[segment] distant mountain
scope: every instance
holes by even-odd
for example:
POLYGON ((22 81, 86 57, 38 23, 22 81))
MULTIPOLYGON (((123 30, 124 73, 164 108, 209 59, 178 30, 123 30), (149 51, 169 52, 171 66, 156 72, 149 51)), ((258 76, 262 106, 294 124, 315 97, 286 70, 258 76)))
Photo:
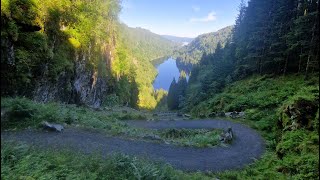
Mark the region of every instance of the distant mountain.
POLYGON ((205 53, 209 54, 210 53, 214 53, 215 50, 219 42, 224 48, 225 43, 230 39, 232 32, 233 26, 228 26, 224 28, 219 30, 218 31, 200 35, 187 45, 175 51, 173 57, 176 58, 179 64, 197 64, 200 60, 203 54, 205 53))
POLYGON ((174 42, 180 43, 182 45, 186 45, 190 43, 194 38, 184 37, 180 37, 169 35, 162 35, 162 37, 163 37, 174 42))

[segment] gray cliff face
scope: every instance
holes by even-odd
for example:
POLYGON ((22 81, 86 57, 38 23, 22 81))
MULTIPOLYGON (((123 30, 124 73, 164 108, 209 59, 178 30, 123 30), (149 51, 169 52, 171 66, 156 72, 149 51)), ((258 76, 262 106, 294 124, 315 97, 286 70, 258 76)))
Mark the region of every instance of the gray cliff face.
POLYGON ((95 71, 88 71, 85 67, 86 58, 84 55, 80 61, 76 61, 75 68, 75 78, 73 84, 74 91, 76 95, 78 103, 84 104, 95 107, 99 107, 101 104, 103 99, 107 92, 107 82, 105 78, 99 77, 98 78, 98 73, 95 71))
POLYGON ((33 95, 33 99, 40 102, 57 101, 67 103, 74 103, 78 104, 87 105, 96 108, 100 106, 104 98, 107 94, 108 87, 107 84, 107 78, 99 77, 97 72, 93 70, 89 70, 86 67, 86 55, 84 54, 80 59, 77 54, 74 63, 74 70, 73 74, 69 72, 68 73, 64 72, 60 74, 58 79, 55 83, 51 82, 46 78, 42 78, 37 84, 34 91, 33 95))

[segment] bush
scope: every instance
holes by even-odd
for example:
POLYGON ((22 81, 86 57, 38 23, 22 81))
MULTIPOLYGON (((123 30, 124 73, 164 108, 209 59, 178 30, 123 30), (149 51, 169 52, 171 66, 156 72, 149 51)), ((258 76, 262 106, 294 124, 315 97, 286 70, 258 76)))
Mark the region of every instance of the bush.
POLYGON ((5 109, 4 110, 7 115, 7 116, 6 120, 2 121, 1 122, 1 128, 4 129, 18 127, 26 127, 34 123, 33 119, 32 118, 34 115, 38 113, 38 109, 28 100, 24 98, 17 98, 15 99, 9 99, 7 102, 5 99, 1 99, 1 109, 5 109))

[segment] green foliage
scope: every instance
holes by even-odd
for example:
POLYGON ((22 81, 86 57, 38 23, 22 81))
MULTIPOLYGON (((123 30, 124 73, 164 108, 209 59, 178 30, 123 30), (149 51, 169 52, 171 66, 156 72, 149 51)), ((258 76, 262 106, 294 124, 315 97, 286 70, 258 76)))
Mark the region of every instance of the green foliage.
POLYGON ((96 47, 91 47, 91 43, 100 46, 99 42, 100 38, 106 39, 108 34, 103 27, 98 27, 99 23, 105 24, 110 24, 108 16, 101 17, 109 8, 106 4, 118 3, 114 1, 107 2, 93 1, 89 3, 83 1, 79 1, 72 6, 69 6, 71 2, 67 0, 61 1, 47 1, 27 0, 23 1, 17 0, 4 1, 2 8, 6 13, 1 13, 1 19, 4 26, 1 30, 2 37, 5 41, 1 47, 2 52, 6 52, 1 61, 3 65, 13 66, 6 71, 9 76, 13 77, 12 81, 6 83, 4 93, 9 95, 16 94, 22 94, 30 96, 30 92, 33 91, 36 83, 39 78, 47 78, 52 81, 56 81, 61 73, 73 74, 73 65, 74 55, 76 48, 72 46, 72 42, 77 42, 77 48, 81 45, 82 51, 90 51, 95 50, 90 54, 94 54, 91 59, 89 58, 88 63, 97 64, 97 53, 99 53, 96 47), (69 44, 68 39, 74 40, 69 44), (8 49, 11 49, 12 53, 8 53, 8 49), (14 46, 9 45, 14 42, 14 46), (88 14, 97 16, 88 16, 88 14))
POLYGON ((277 74, 291 72, 295 72, 307 74, 319 70, 317 61, 319 48, 319 32, 315 30, 319 27, 319 17, 317 7, 319 1, 294 1, 276 0, 268 1, 250 0, 247 7, 243 2, 240 8, 240 12, 234 29, 233 40, 237 47, 236 48, 237 69, 240 70, 235 74, 240 77, 243 71, 261 73, 273 73, 277 74))
MULTIPOLYGON (((67 77, 72 81, 74 74, 74 64, 84 59, 88 72, 97 73, 97 76, 107 81, 109 87, 108 94, 116 94, 119 98, 119 104, 128 104, 133 107, 151 109, 155 108, 157 102, 154 97, 152 84, 157 72, 150 62, 154 59, 170 54, 175 46, 174 43, 160 36, 139 28, 131 28, 119 23, 118 16, 120 9, 120 1, 116 0, 104 1, 95 0, 89 2, 81 0, 75 2, 68 0, 47 0, 43 1, 33 0, 1 0, 1 19, 2 23, 1 36, 4 40, 1 44, 1 64, 7 67, 2 73, 4 90, 1 95, 21 95, 32 96, 39 79, 45 79, 55 84, 67 77)), ((69 89, 68 94, 72 93, 70 88, 66 87, 63 89, 69 89)))
POLYGON ((168 96, 167 99, 167 105, 170 110, 172 110, 177 109, 179 104, 178 99, 177 88, 177 84, 175 80, 175 78, 174 78, 170 85, 169 90, 168 96))
POLYGON ((278 156, 283 160, 279 165, 278 169, 282 172, 288 174, 295 175, 295 179, 317 179, 319 176, 319 150, 318 152, 319 144, 319 133, 315 132, 303 130, 296 130, 294 131, 290 131, 283 133, 281 141, 278 143, 276 151, 278 156))
POLYGON ((160 90, 156 90, 154 96, 157 102, 157 105, 155 109, 157 111, 167 111, 168 109, 167 104, 167 100, 168 92, 163 89, 158 89, 160 90))
POLYGON ((122 154, 113 154, 103 158, 100 154, 86 155, 69 151, 57 150, 59 151, 41 150, 27 145, 10 142, 1 142, 1 165, 2 169, 1 174, 1 179, 85 179, 164 179, 210 179, 210 178, 200 174, 185 174, 181 171, 175 170, 170 166, 161 162, 151 162, 148 160, 134 157, 122 154))
POLYGON ((119 105, 119 97, 115 94, 111 94, 105 97, 107 98, 102 102, 104 102, 103 106, 107 106, 111 107, 114 106, 119 105))
POLYGON ((224 131, 220 129, 205 130, 207 129, 194 129, 196 130, 190 129, 167 129, 165 130, 159 130, 160 135, 166 142, 170 142, 174 144, 186 146, 205 147, 211 147, 220 144, 219 135, 224 131))
MULTIPOLYGON (((254 76, 228 85, 219 93, 204 96, 205 100, 199 102, 195 105, 189 104, 193 116, 209 116, 211 112, 241 111, 245 111, 245 119, 241 119, 240 121, 258 130, 266 140, 267 148, 268 152, 261 160, 241 171, 236 171, 224 172, 216 175, 221 179, 317 179, 319 176, 318 170, 319 156, 318 148, 319 148, 319 133, 317 127, 320 120, 316 118, 319 110, 319 104, 317 104, 319 89, 319 81, 316 75, 314 75, 306 81, 303 75, 294 75, 278 77, 265 75, 263 76, 254 76), (286 128, 291 125, 296 116, 286 115, 287 107, 293 107, 298 109, 304 119, 305 122, 310 122, 305 126, 299 126, 295 129, 286 128), (279 124, 285 124, 285 126, 279 124)), ((301 123, 298 119, 296 123, 301 123)), ((191 87, 196 85, 194 82, 191 87)))
POLYGON ((185 100, 187 84, 186 75, 187 74, 183 71, 181 71, 177 84, 174 78, 171 84, 170 84, 168 96, 167 102, 169 110, 176 110, 182 107, 185 100))
POLYGON ((233 27, 232 26, 228 26, 228 27, 222 29, 216 32, 201 35, 196 38, 189 44, 180 49, 175 51, 174 53, 174 57, 176 58, 178 62, 178 66, 183 66, 183 64, 198 64, 200 60, 203 53, 209 54, 215 52, 216 48, 219 43, 224 46, 228 40, 229 39, 231 38, 231 35, 233 27))
MULTIPOLYGON (((1 98, 1 108, 4 109, 8 116, 5 121, 1 121, 1 128, 4 129, 21 128, 34 127, 38 127, 42 121, 45 121, 59 123, 65 123, 73 125, 77 124, 84 127, 89 128, 94 128, 101 129, 110 134, 121 134, 125 132, 131 131, 135 131, 134 128, 129 128, 123 123, 117 120, 120 119, 145 119, 144 115, 137 113, 125 113, 125 114, 118 112, 111 113, 103 112, 99 112, 85 108, 81 107, 76 107, 72 105, 66 105, 52 102, 47 104, 37 103, 32 101, 25 98, 1 98)), ((144 130, 139 132, 143 134, 144 130)))

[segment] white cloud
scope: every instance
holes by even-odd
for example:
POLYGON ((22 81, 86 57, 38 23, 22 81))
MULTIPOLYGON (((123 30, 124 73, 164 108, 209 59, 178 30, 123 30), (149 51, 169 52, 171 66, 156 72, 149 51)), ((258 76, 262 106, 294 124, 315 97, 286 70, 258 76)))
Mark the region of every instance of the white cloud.
POLYGON ((192 6, 193 11, 196 12, 200 11, 200 7, 196 6, 192 6))
POLYGON ((216 14, 216 13, 212 11, 212 12, 209 13, 206 17, 200 18, 192 18, 188 21, 193 22, 206 22, 213 21, 217 19, 216 14))

